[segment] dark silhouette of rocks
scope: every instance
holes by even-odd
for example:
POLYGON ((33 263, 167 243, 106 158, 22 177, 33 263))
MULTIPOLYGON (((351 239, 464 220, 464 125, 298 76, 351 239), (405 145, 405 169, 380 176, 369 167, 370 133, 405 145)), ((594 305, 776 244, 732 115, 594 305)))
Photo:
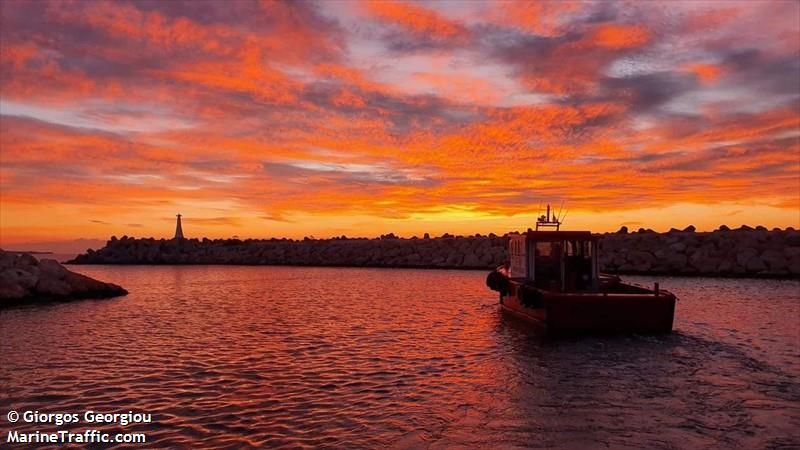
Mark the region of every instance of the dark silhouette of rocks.
MULTIPOLYGON (((420 239, 404 239, 389 233, 375 239, 338 237, 331 239, 227 239, 191 239, 175 240, 157 239, 112 238, 104 248, 81 255, 69 262, 79 264, 221 264, 378 267, 465 269, 492 269, 507 261, 508 236, 453 236, 448 234, 420 239)), ((698 275, 734 277, 800 277, 800 232, 794 230, 770 231, 743 227, 736 230, 721 229, 713 232, 698 232, 690 225, 683 231, 674 229, 667 233, 658 233, 649 229, 641 229, 636 233, 608 233, 600 235, 600 267, 604 272, 625 274, 698 275)))
POLYGON ((101 282, 86 276, 69 271, 56 261, 51 259, 38 260, 28 253, 17 254, 0 250, 0 308, 14 304, 22 303, 48 301, 66 301, 85 298, 105 298, 128 294, 126 290, 114 284, 101 282))

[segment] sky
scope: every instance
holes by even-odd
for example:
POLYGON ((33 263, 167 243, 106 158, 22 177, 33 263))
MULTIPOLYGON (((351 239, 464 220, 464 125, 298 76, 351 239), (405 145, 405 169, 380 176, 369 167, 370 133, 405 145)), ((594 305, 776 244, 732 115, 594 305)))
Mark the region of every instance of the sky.
POLYGON ((693 224, 701 231, 727 226, 800 227, 800 1, 549 2, 251 1, 4 1, 0 3, 0 245, 120 236, 172 237, 176 213, 181 213, 187 237, 313 237, 350 236, 499 233, 528 228, 548 202, 566 217, 565 228, 612 232, 622 226, 661 230, 693 224))

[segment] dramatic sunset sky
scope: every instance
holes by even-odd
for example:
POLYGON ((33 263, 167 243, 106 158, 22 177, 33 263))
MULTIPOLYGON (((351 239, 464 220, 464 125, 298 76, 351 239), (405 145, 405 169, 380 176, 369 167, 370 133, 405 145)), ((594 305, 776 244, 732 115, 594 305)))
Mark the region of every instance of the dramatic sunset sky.
POLYGON ((693 224, 702 230, 726 225, 800 226, 800 1, 565 2, 455 2, 88 1, 60 2, 3 0, 2 7, 2 63, 0 157, 0 245, 125 235, 171 237, 175 213, 183 213, 188 237, 357 236, 503 232, 528 227, 545 201, 566 206, 568 229, 615 230, 623 225, 661 230, 693 224))

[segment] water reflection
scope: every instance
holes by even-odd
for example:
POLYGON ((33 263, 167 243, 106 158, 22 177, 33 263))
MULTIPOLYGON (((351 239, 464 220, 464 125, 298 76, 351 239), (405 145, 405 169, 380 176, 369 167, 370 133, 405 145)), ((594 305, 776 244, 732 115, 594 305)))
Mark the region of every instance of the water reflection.
MULTIPOLYGON (((77 267, 89 275, 124 285, 132 294, 120 299, 11 309, 0 314, 0 409, 33 408, 50 412, 102 407, 113 410, 139 409, 154 414, 154 425, 140 426, 153 446, 235 448, 283 447, 396 448, 510 447, 546 447, 677 448, 797 446, 798 412, 797 283, 765 280, 661 280, 681 297, 676 316, 676 333, 669 336, 552 338, 500 313, 495 296, 483 286, 483 272, 267 267, 77 267), (771 300, 755 319, 744 316, 741 310, 754 307, 752 292, 768 293, 771 300)), ((4 436, 11 425, 0 420, 0 431, 4 436)))

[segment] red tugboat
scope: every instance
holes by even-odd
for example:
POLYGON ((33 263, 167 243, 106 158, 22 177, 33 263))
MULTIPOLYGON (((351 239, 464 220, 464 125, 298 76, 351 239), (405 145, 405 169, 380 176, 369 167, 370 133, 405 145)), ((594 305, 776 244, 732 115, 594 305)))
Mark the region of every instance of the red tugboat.
POLYGON ((550 218, 549 204, 547 215, 538 218, 536 231, 510 235, 509 249, 510 263, 490 273, 486 279, 487 286, 500 293, 500 304, 503 310, 526 321, 545 326, 549 332, 560 334, 601 333, 670 333, 672 329, 676 297, 670 292, 659 289, 658 283, 651 289, 623 283, 619 277, 598 273, 598 238, 587 231, 558 231, 561 223, 557 217, 550 218), (539 227, 553 227, 556 231, 540 231, 539 227))

